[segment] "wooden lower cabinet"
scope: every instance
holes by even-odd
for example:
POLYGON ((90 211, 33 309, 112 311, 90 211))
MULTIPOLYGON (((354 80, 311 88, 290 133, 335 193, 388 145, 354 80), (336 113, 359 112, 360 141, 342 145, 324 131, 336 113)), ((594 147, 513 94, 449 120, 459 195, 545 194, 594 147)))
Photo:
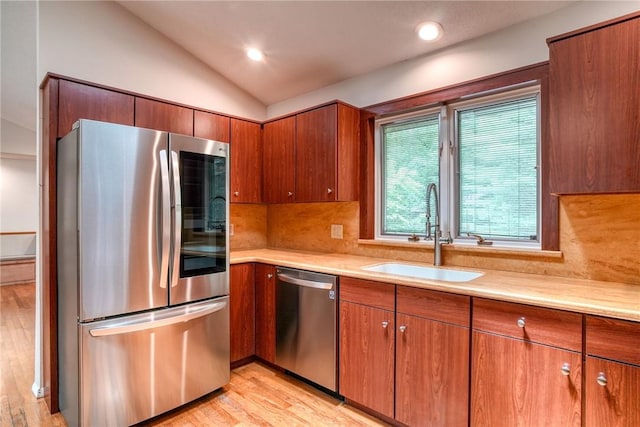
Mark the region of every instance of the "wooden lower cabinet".
POLYGON ((264 264, 256 264, 255 267, 255 336, 255 351, 257 356, 271 363, 275 363, 276 301, 276 289, 275 266, 264 264))
POLYGON ((396 395, 395 420, 411 426, 452 426, 468 426, 469 344, 469 329, 463 327, 399 313, 396 318, 396 395))
POLYGON ((636 366, 589 356, 585 363, 585 395, 586 399, 585 412, 585 427, 625 427, 640 426, 640 366, 636 366))
POLYGON ((255 269, 254 264, 248 263, 232 265, 230 269, 230 354, 231 363, 237 362, 252 356, 255 354, 255 298, 254 275, 255 269))
POLYGON ((346 398, 392 419, 394 415, 394 312, 352 302, 340 301, 339 339, 340 349, 339 368, 339 392, 346 398))
POLYGON ((471 369, 471 426, 580 426, 582 415, 582 350, 583 318, 581 314, 526 305, 475 298, 473 302, 471 369))
POLYGON ((585 363, 585 427, 623 427, 640 426, 640 323, 625 321, 587 315, 586 322, 585 347, 587 356, 585 363))

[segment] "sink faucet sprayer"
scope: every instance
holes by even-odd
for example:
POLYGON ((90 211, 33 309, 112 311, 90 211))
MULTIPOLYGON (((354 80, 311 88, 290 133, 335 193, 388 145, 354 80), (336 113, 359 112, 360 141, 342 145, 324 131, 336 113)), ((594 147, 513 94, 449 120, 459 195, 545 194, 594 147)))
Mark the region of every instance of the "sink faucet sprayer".
MULTIPOLYGON (((430 201, 432 191, 435 199, 435 224, 433 225, 434 231, 434 265, 438 266, 442 265, 441 254, 441 247, 442 241, 440 225, 440 207, 437 188, 435 183, 429 183, 426 190, 426 231, 425 240, 432 240, 431 229, 432 227, 431 222, 430 201)), ((447 243, 451 243, 450 237, 444 240, 447 243)))

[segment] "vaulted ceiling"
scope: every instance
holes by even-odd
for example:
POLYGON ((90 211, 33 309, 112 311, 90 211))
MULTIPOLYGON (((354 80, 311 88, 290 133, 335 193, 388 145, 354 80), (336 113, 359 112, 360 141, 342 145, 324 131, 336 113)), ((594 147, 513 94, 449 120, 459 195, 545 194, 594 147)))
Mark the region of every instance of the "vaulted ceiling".
POLYGON ((554 11, 573 3, 569 1, 202 1, 119 1, 124 7, 264 104, 268 105, 405 60, 423 55, 554 11), (444 36, 433 44, 417 39, 415 28, 419 23, 431 20, 439 22, 444 30, 444 36), (264 50, 265 60, 259 63, 250 63, 245 54, 245 47, 254 46, 264 50))

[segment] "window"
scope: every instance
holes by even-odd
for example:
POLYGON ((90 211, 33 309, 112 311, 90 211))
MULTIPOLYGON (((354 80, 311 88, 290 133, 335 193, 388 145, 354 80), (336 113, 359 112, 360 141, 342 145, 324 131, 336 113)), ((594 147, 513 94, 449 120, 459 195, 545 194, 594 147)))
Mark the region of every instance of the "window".
POLYGON ((425 235, 426 187, 430 182, 437 183, 440 199, 440 221, 443 235, 450 235, 459 243, 469 241, 467 233, 480 235, 499 244, 539 245, 539 185, 538 168, 539 136, 539 87, 534 87, 502 94, 476 98, 406 115, 387 118, 377 122, 377 153, 379 164, 377 203, 378 208, 377 237, 403 239, 412 234, 425 235))

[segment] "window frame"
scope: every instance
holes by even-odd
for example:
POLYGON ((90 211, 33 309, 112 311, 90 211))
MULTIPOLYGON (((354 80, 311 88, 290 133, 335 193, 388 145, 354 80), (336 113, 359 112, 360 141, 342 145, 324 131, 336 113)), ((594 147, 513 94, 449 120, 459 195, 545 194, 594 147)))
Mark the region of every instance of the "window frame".
MULTIPOLYGON (((463 111, 506 102, 535 97, 536 105, 536 240, 529 240, 513 238, 488 238, 497 247, 532 249, 542 249, 543 228, 542 221, 544 214, 542 207, 543 180, 541 175, 542 149, 543 136, 542 131, 542 99, 543 89, 540 81, 530 81, 523 84, 498 88, 494 90, 471 94, 451 102, 444 102, 400 114, 389 114, 375 119, 374 124, 375 194, 374 235, 375 240, 403 241, 412 234, 402 233, 383 233, 384 193, 382 155, 382 130, 385 125, 410 121, 438 114, 440 127, 439 144, 439 178, 438 189, 441 213, 440 224, 444 236, 453 236, 453 243, 459 245, 477 245, 474 237, 459 236, 460 207, 460 181, 459 168, 460 156, 458 126, 458 114, 463 111)), ((417 235, 422 238, 425 232, 421 231, 417 235)))
MULTIPOLYGON (((393 123, 399 124, 413 121, 421 117, 425 118, 429 116, 438 115, 439 126, 441 132, 442 128, 441 107, 439 106, 431 106, 431 107, 410 112, 397 115, 393 115, 376 120, 375 127, 375 230, 375 239, 397 239, 401 238, 406 239, 412 233, 399 233, 389 234, 383 233, 383 214, 384 210, 383 201, 384 190, 383 181, 383 166, 382 164, 383 150, 381 138, 383 126, 393 123)), ((440 138, 439 143, 440 150, 442 142, 440 138)))

